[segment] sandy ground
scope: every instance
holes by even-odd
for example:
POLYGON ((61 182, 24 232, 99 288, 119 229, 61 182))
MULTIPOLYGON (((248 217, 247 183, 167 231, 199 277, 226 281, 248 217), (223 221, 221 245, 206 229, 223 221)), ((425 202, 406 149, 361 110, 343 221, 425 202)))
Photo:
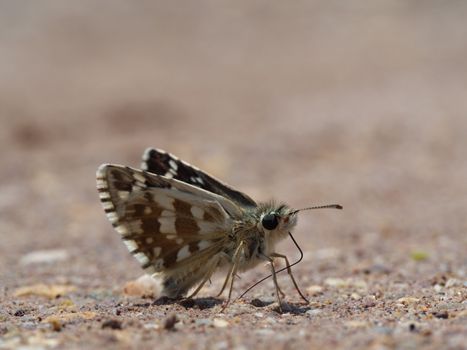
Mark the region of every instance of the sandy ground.
MULTIPOLYGON (((361 349, 464 349, 467 343, 467 22, 467 5, 463 2, 352 1, 242 2, 163 2, 91 1, 73 2, 49 1, 38 3, 9 2, 0 4, 0 349, 96 348, 227 349, 300 349, 304 348, 361 349), (265 282, 221 313, 222 298, 214 298, 224 276, 220 273, 193 302, 173 303, 155 298, 126 295, 122 288, 143 274, 103 214, 95 188, 95 169, 104 161, 138 166, 142 151, 149 146, 163 148, 212 173, 259 200, 279 199, 295 207, 338 202, 345 206, 345 211, 318 211, 302 213, 295 235, 305 253, 304 261, 293 269, 296 277, 311 301, 303 305, 285 273, 278 281, 287 294, 283 315, 277 311, 271 281, 265 282)), ((242 274, 235 287, 235 297, 267 272, 266 266, 242 274)), ((299 255, 290 241, 284 241, 277 249, 294 259, 299 255)))

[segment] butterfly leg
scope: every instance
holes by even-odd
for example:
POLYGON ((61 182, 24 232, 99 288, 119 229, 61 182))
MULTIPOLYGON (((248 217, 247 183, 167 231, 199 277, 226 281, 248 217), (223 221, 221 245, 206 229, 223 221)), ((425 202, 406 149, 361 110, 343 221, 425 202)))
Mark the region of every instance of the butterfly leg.
POLYGON ((187 298, 188 299, 192 298, 197 295, 197 294, 202 288, 206 282, 210 279, 212 275, 215 271, 218 266, 219 262, 225 257, 224 253, 219 253, 217 254, 211 258, 210 262, 210 266, 204 277, 202 281, 198 286, 187 298))
MULTIPOLYGON (((233 271, 235 267, 235 263, 234 263, 232 263, 225 279, 222 287, 220 291, 217 295, 218 298, 221 294, 222 294, 226 287, 231 277, 233 278, 235 274, 233 271)), ((236 257, 239 253, 242 246, 243 246, 243 242, 242 241, 235 251, 233 257, 233 261, 235 262, 236 258, 236 257)))
POLYGON ((226 300, 224 305, 221 310, 222 311, 226 308, 229 303, 231 299, 231 295, 232 293, 234 280, 236 275, 240 260, 242 250, 244 243, 242 240, 234 253, 232 261, 232 265, 227 276, 221 291, 220 295, 223 291, 229 280, 230 280, 230 286, 227 300, 226 300))
POLYGON ((272 276, 276 291, 276 295, 279 307, 280 312, 282 312, 282 304, 281 295, 284 296, 286 295, 281 291, 277 281, 276 271, 275 271, 273 259, 272 259, 268 257, 268 259, 271 269, 272 276))
POLYGON ((222 287, 220 291, 217 295, 218 298, 221 294, 222 294, 226 287, 232 275, 235 265, 236 264, 232 264, 230 267, 230 268, 225 279, 222 287))
POLYGON ((309 303, 309 301, 304 295, 301 291, 292 273, 292 271, 290 267, 290 264, 287 257, 284 255, 276 253, 272 253, 271 256, 271 257, 284 259, 286 263, 286 265, 287 271, 296 289, 303 300, 307 303, 309 303))

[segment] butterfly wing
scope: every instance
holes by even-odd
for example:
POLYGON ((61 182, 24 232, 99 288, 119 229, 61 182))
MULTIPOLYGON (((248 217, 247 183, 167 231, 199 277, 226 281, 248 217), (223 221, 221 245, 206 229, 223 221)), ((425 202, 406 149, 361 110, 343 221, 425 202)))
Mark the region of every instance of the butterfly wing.
POLYGON ((229 200, 218 195, 176 180, 128 167, 116 165, 102 165, 97 172, 97 186, 102 204, 108 218, 130 251, 148 273, 162 275, 164 282, 171 280, 171 291, 164 293, 169 296, 178 296, 184 293, 203 277, 203 268, 212 256, 222 251, 235 218, 241 215, 241 209, 229 200), (180 274, 181 271, 190 276, 189 284, 180 274))
POLYGON ((169 178, 173 178, 205 190, 227 198, 241 206, 256 206, 255 201, 245 194, 232 188, 228 185, 223 183, 219 180, 197 168, 191 165, 171 154, 159 149, 149 148, 144 153, 141 168, 149 172, 169 178))

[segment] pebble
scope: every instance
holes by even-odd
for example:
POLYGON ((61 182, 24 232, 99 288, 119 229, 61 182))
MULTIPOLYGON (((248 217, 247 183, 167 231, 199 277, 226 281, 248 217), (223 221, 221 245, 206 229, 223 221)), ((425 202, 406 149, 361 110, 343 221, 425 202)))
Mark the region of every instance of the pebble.
POLYGON ((108 328, 116 330, 117 328, 118 330, 122 329, 122 325, 121 321, 115 319, 111 319, 102 323, 102 324, 101 328, 103 329, 108 328))
POLYGON ((331 287, 340 288, 344 288, 348 286, 348 282, 340 278, 327 278, 324 282, 324 284, 331 287))
POLYGON ((319 285, 312 285, 306 289, 308 293, 312 296, 315 296, 321 294, 323 291, 323 287, 319 285))
POLYGON ((376 306, 376 297, 373 295, 367 295, 369 296, 365 296, 363 300, 363 305, 368 308, 368 307, 372 307, 376 306))
POLYGON ((393 333, 395 331, 392 328, 388 327, 381 326, 377 326, 372 329, 373 332, 378 334, 389 335, 393 333))
POLYGON ((146 329, 152 330, 156 330, 160 328, 160 325, 155 323, 147 323, 143 325, 143 328, 146 329))
POLYGON ((53 263, 67 260, 69 258, 69 254, 66 250, 60 249, 53 249, 49 250, 39 250, 28 253, 21 257, 20 262, 21 265, 39 264, 44 263, 53 263))
POLYGON ((337 288, 337 289, 350 288, 354 288, 360 290, 365 290, 369 289, 367 283, 363 280, 359 280, 336 278, 327 278, 324 282, 324 284, 330 287, 337 288))
POLYGON ((161 289, 160 282, 154 278, 146 274, 138 278, 137 280, 126 283, 123 289, 124 294, 131 296, 150 297, 157 298, 160 294, 161 289))
POLYGON ((229 349, 229 345, 227 341, 221 341, 216 343, 215 343, 213 347, 213 349, 218 350, 220 350, 229 349))
POLYGON ((18 309, 14 314, 14 316, 19 317, 21 317, 25 315, 26 313, 26 311, 22 309, 18 309))
POLYGON ((175 330, 175 326, 178 321, 177 316, 174 314, 170 314, 164 321, 164 329, 169 330, 175 330))
POLYGON ((211 326, 213 323, 213 321, 209 319, 198 319, 195 321, 195 325, 198 326, 211 326))
POLYGON ((350 328, 367 328, 369 325, 370 324, 366 321, 365 321, 356 320, 346 321, 345 325, 350 328))
POLYGON ((420 299, 413 297, 402 297, 397 300, 398 302, 404 305, 411 305, 419 302, 420 300, 420 299))
POLYGON ((315 316, 323 312, 321 311, 323 310, 317 309, 312 309, 307 311, 306 310, 306 314, 311 316, 315 316))
POLYGON ((445 287, 448 288, 459 286, 462 286, 462 281, 458 280, 460 279, 451 278, 446 282, 445 287))
POLYGON ((437 318, 444 319, 448 319, 449 317, 449 313, 445 310, 441 310, 443 311, 439 311, 433 312, 433 315, 437 318))
POLYGON ((229 326, 229 322, 223 319, 217 318, 215 318, 212 323, 214 327, 219 328, 224 328, 229 326))
POLYGON ((28 296, 33 295, 38 296, 42 296, 46 297, 50 299, 54 299, 58 297, 74 291, 76 290, 76 287, 67 285, 53 285, 38 284, 17 288, 14 292, 14 296, 17 297, 28 296))

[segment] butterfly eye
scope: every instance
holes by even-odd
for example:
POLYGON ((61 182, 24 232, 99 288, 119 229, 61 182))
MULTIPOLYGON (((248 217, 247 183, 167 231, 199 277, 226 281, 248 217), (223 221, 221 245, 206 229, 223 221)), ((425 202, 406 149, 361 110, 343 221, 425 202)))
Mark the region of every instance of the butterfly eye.
POLYGON ((261 221, 263 227, 268 230, 272 230, 276 228, 278 226, 279 222, 277 216, 273 214, 268 214, 264 216, 263 215, 262 221, 262 223, 261 221))

